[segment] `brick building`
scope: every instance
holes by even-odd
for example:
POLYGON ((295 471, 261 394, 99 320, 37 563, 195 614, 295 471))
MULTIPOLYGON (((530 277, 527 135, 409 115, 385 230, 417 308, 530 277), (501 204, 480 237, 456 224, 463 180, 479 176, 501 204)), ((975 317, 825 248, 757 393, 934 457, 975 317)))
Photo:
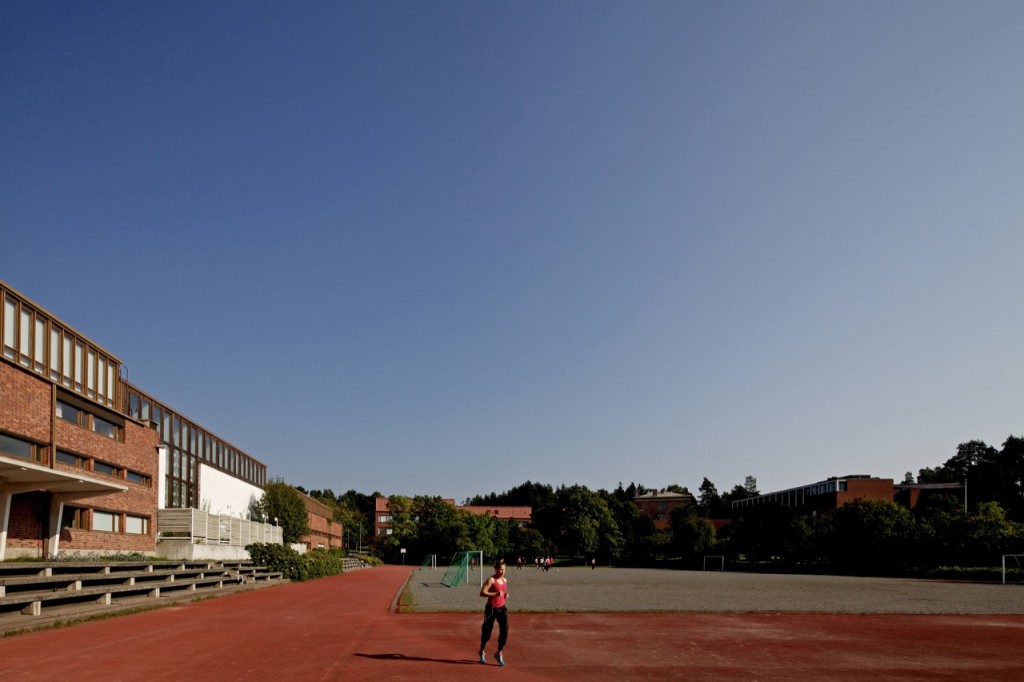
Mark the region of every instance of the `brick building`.
POLYGON ((653 491, 634 497, 634 502, 639 509, 653 521, 656 529, 665 531, 671 527, 671 521, 670 517, 672 510, 680 507, 691 506, 694 502, 693 496, 687 493, 677 493, 664 490, 660 491, 653 491))
POLYGON ((457 507, 471 513, 479 515, 491 516, 500 520, 514 522, 518 527, 523 527, 529 524, 532 520, 532 508, 528 506, 487 506, 465 505, 457 507))
POLYGON ((895 489, 893 480, 862 475, 851 475, 842 477, 833 477, 819 482, 733 501, 731 506, 734 511, 770 504, 796 508, 808 513, 817 513, 835 510, 847 503, 858 499, 879 500, 893 502, 895 489))
POLYGON ((266 466, 122 379, 120 359, 0 281, 0 500, 0 558, 53 556, 60 552, 156 552, 158 509, 201 509, 247 518, 266 481, 266 466))
POLYGON ((343 526, 338 522, 333 520, 333 510, 329 507, 303 493, 297 491, 307 511, 307 520, 311 533, 301 538, 300 542, 304 543, 307 550, 318 549, 340 549, 342 545, 343 526))
MULTIPOLYGON (((459 506, 455 504, 455 499, 445 499, 441 500, 459 509, 478 515, 488 515, 502 520, 515 522, 521 527, 529 524, 532 519, 532 508, 525 506, 459 506)), ((392 530, 391 522, 392 520, 387 497, 377 496, 375 500, 374 535, 392 535, 392 530)))

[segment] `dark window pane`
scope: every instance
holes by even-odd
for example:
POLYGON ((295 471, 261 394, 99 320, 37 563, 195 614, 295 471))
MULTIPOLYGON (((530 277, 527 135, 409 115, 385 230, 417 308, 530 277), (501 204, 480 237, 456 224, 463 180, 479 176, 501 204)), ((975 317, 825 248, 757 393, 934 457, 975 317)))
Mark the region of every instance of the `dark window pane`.
POLYGON ((0 452, 17 457, 29 460, 33 460, 34 446, 30 443, 23 440, 0 434, 0 452))

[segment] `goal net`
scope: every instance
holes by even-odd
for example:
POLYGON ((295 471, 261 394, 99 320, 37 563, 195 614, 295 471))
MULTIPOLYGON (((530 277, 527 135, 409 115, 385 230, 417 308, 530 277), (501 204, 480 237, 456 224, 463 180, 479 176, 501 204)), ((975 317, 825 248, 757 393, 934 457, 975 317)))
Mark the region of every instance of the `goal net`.
POLYGON ((483 582, 482 552, 476 551, 457 552, 441 580, 442 584, 451 587, 470 584, 471 574, 476 572, 472 569, 479 569, 481 587, 483 582))
POLYGON ((436 571, 437 563, 437 554, 431 554, 426 556, 420 568, 422 570, 429 568, 436 571))
POLYGON ((1002 580, 1003 584, 1024 584, 1024 554, 1009 554, 1002 556, 1002 580))
POLYGON ((703 571, 711 570, 724 571, 724 556, 720 555, 705 555, 703 558, 703 571))

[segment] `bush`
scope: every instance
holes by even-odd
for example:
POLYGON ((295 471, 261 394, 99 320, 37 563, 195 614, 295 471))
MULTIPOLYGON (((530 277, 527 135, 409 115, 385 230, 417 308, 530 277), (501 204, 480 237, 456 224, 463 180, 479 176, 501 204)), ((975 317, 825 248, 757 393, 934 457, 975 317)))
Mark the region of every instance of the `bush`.
POLYGON ((302 581, 339 574, 343 572, 342 554, 332 551, 316 549, 303 556, 288 546, 273 544, 255 543, 245 547, 254 562, 271 570, 281 572, 284 578, 291 580, 302 581))
POLYGON ((354 557, 359 559, 371 567, 383 565, 383 560, 375 556, 366 554, 368 555, 353 555, 354 557))

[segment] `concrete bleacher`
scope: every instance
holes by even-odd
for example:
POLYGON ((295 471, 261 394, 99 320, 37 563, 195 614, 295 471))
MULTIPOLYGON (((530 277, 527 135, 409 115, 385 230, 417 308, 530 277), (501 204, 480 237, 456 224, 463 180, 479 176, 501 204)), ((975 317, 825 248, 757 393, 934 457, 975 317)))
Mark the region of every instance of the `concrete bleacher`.
POLYGON ((139 562, 16 562, 0 563, 0 632, 43 625, 55 621, 79 618, 99 612, 144 608, 164 602, 186 600, 286 582, 281 574, 245 561, 222 562, 204 561, 143 561, 139 562))

